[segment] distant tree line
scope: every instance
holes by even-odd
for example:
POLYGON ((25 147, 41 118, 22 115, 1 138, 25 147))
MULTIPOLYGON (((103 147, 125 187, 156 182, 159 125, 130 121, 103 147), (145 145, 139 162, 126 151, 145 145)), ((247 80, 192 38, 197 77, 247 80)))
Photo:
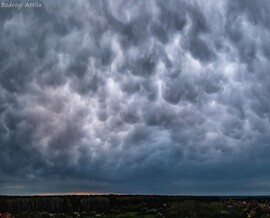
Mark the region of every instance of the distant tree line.
MULTIPOLYGON (((246 217, 251 208, 245 210, 242 203, 245 199, 238 198, 236 201, 223 197, 198 197, 176 196, 141 195, 94 195, 89 196, 85 195, 86 196, 0 196, 0 213, 9 212, 16 215, 25 214, 27 215, 17 217, 31 217, 27 214, 38 214, 44 212, 55 214, 72 214, 76 212, 83 214, 83 212, 90 213, 98 213, 111 214, 113 216, 120 213, 133 211, 139 214, 162 214, 166 217, 187 217, 191 218, 202 217, 216 217, 225 218, 246 217)), ((269 199, 262 199, 264 198, 256 200, 256 202, 269 202, 269 199)), ((246 199, 248 202, 250 199, 246 199)))
MULTIPOLYGON (((166 203, 174 202, 176 203, 182 201, 187 198, 176 196, 160 196, 152 195, 154 196, 128 195, 105 195, 101 196, 96 196, 0 196, 0 212, 12 211, 13 213, 24 212, 40 212, 45 211, 53 213, 59 213, 74 212, 87 211, 85 212, 94 211, 100 211, 105 212, 113 208, 121 208, 128 211, 133 207, 135 211, 139 207, 145 206, 150 207, 159 207, 166 203)), ((203 200, 208 200, 210 201, 215 199, 209 198, 203 200)))

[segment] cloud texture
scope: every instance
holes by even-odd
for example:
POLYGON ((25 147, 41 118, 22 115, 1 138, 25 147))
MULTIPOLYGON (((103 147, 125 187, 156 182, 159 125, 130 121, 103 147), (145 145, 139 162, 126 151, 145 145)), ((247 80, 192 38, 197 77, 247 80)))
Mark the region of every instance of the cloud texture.
POLYGON ((142 1, 135 0, 97 1, 46 0, 41 2, 42 8, 0 8, 0 19, 0 194, 23 194, 49 192, 75 192, 79 191, 100 192, 174 194, 270 194, 270 162, 269 158, 270 144, 270 2, 266 0, 254 1, 216 1, 212 0, 198 1, 142 1))

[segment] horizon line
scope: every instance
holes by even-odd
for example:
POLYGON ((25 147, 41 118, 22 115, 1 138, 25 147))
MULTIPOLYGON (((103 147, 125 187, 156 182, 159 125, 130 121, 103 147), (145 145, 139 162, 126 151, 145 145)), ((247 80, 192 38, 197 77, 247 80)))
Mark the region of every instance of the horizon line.
POLYGON ((134 196, 166 196, 193 197, 270 197, 270 194, 233 194, 235 195, 229 194, 209 194, 211 195, 203 194, 156 194, 152 193, 152 194, 132 193, 112 193, 92 192, 56 192, 54 193, 46 193, 26 194, 0 194, 0 197, 5 196, 23 197, 27 197, 27 196, 31 197, 35 197, 42 196, 40 197, 53 196, 103 196, 112 195, 125 196, 129 195, 134 196))

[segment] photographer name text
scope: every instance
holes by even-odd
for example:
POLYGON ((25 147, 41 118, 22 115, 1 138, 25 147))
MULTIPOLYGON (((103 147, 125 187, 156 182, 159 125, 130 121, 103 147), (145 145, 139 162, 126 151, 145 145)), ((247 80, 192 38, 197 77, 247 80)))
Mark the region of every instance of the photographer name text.
POLYGON ((17 3, 10 2, 8 3, 2 2, 1 4, 1 8, 14 8, 18 9, 27 8, 38 8, 42 7, 42 4, 39 2, 34 2, 28 3, 30 2, 24 3, 25 2, 17 3))

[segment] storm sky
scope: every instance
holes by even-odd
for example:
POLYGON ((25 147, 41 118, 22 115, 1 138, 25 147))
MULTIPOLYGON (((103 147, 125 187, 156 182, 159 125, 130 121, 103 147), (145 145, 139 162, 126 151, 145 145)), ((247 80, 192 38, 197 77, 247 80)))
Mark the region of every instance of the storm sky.
POLYGON ((73 192, 158 194, 223 195, 242 195, 270 194, 270 0, 199 0, 195 1, 189 0, 101 0, 42 0, 40 8, 0 8, 0 194, 68 193, 73 192))

